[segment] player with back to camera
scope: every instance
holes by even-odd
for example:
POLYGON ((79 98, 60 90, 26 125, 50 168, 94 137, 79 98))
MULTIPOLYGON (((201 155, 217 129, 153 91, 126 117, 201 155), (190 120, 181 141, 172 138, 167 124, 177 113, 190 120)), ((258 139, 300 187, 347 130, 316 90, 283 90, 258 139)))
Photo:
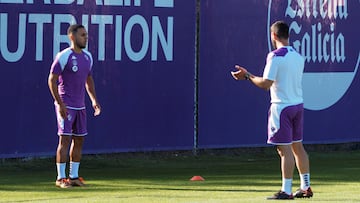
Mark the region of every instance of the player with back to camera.
POLYGON ((92 72, 93 59, 91 54, 85 50, 88 38, 86 29, 83 25, 75 24, 68 27, 68 36, 71 42, 71 46, 58 53, 51 66, 48 82, 49 88, 54 100, 57 118, 59 140, 56 155, 57 178, 55 184, 59 188, 68 188, 72 186, 85 186, 83 179, 78 174, 84 140, 84 138, 87 134, 87 125, 85 103, 85 89, 91 100, 95 116, 99 115, 101 111, 101 107, 97 100, 92 72), (70 157, 70 163, 69 178, 66 178, 65 170, 69 151, 70 157))
POLYGON ((271 25, 271 38, 273 46, 275 50, 269 53, 262 77, 254 76, 243 67, 236 65, 237 71, 230 72, 235 80, 249 80, 258 87, 266 90, 270 89, 271 103, 268 120, 268 138, 267 143, 277 146, 277 150, 281 160, 282 182, 282 189, 267 199, 292 199, 297 198, 312 197, 313 193, 310 187, 310 171, 308 155, 303 146, 303 113, 304 115, 302 88, 302 77, 305 63, 304 58, 289 45, 289 27, 284 21, 278 21, 271 25), (292 183, 295 164, 299 172, 301 185, 296 192, 292 194, 292 183))

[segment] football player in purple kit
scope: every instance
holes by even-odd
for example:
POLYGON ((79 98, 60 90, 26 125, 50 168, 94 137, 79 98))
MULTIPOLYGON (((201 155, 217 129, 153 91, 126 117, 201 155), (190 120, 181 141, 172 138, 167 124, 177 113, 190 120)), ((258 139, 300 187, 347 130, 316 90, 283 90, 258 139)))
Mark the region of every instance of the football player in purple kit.
POLYGON ((97 100, 94 82, 92 75, 92 70, 93 60, 92 56, 88 51, 84 50, 86 46, 88 38, 86 29, 83 25, 75 24, 68 27, 68 36, 71 42, 71 46, 58 53, 52 64, 48 80, 49 89, 55 101, 54 101, 57 119, 59 140, 56 155, 57 178, 55 184, 61 188, 68 188, 72 186, 85 186, 83 179, 78 174, 84 140, 84 138, 87 134, 87 125, 85 103, 85 89, 89 95, 94 111, 94 116, 98 116, 102 110, 97 100), (70 158, 70 165, 69 178, 67 178, 65 170, 69 152, 70 158))
POLYGON ((310 187, 310 173, 308 156, 302 144, 303 136, 303 113, 302 78, 304 67, 304 58, 289 45, 289 27, 284 21, 277 21, 271 27, 271 39, 275 50, 269 53, 262 77, 254 76, 241 66, 235 66, 238 70, 230 73, 237 80, 249 80, 258 87, 266 90, 270 89, 271 103, 268 122, 268 143, 277 146, 277 150, 281 160, 282 182, 282 189, 267 199, 290 199, 297 198, 312 197, 313 193, 310 187), (292 194, 292 181, 295 164, 297 168, 300 176, 300 187, 296 192, 292 194))

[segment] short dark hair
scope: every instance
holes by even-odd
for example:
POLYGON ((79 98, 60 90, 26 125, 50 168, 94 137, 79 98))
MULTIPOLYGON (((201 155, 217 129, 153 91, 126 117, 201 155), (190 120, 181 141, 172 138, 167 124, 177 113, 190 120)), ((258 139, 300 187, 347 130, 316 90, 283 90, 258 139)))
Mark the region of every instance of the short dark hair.
POLYGON ((278 38, 283 39, 288 39, 289 37, 289 27, 287 23, 283 21, 276 21, 276 22, 272 24, 270 30, 271 28, 271 32, 273 32, 278 38))
POLYGON ((82 25, 80 24, 72 24, 74 25, 70 25, 67 31, 68 35, 71 34, 75 34, 78 30, 78 29, 82 28, 86 28, 82 25))

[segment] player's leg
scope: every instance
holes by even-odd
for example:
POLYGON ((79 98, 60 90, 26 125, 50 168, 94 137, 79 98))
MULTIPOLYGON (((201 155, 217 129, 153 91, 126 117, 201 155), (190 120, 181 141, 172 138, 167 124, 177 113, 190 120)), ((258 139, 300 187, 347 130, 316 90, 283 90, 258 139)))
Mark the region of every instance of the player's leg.
MULTIPOLYGON (((70 174, 69 172, 70 181, 73 180, 72 182, 78 182, 80 181, 74 181, 80 178, 78 174, 79 172, 79 168, 82 155, 82 150, 84 141, 84 137, 80 136, 73 136, 72 143, 70 149, 70 174)), ((80 183, 75 185, 79 185, 82 186, 81 179, 80 182, 80 183)))
MULTIPOLYGON (((70 136, 66 136, 60 135, 59 137, 59 141, 56 154, 56 158, 57 174, 57 180, 60 181, 61 180, 66 178, 66 174, 65 172, 66 168, 66 164, 68 157, 68 151, 71 139, 71 137, 70 136)), ((59 181, 58 183, 57 185, 59 186, 59 181)))
POLYGON ((302 143, 303 137, 303 116, 304 112, 302 104, 295 106, 296 109, 297 107, 297 113, 296 113, 292 123, 293 127, 293 141, 292 148, 295 158, 297 167, 300 174, 310 173, 309 172, 309 161, 307 153, 304 148, 302 143))
POLYGON ((292 144, 292 148, 294 155, 296 163, 297 168, 300 174, 305 174, 310 172, 309 167, 309 160, 308 155, 303 146, 302 142, 297 142, 292 144))
POLYGON ((308 198, 313 196, 313 193, 310 186, 310 168, 309 159, 307 153, 304 148, 302 142, 296 142, 298 143, 293 143, 292 147, 294 154, 295 159, 300 178, 300 187, 293 195, 298 198, 308 198))
POLYGON ((280 189, 288 194, 292 194, 292 187, 293 173, 295 166, 295 162, 291 147, 291 145, 280 145, 276 147, 281 160, 282 183, 282 189, 280 189))
POLYGON ((58 124, 58 146, 56 152, 56 158, 57 178, 55 184, 57 186, 61 188, 67 188, 71 186, 68 182, 66 176, 66 163, 68 159, 68 151, 71 141, 71 117, 70 115, 67 119, 63 119, 60 115, 56 105, 57 120, 58 124))
POLYGON ((282 182, 282 186, 280 191, 272 196, 267 198, 268 199, 293 199, 292 193, 292 189, 293 173, 295 166, 295 162, 294 157, 292 151, 291 145, 279 145, 278 144, 277 149, 281 162, 281 166, 282 182))
POLYGON ((69 180, 71 185, 74 186, 85 186, 84 180, 80 177, 79 176, 79 171, 80 163, 82 155, 82 149, 84 141, 84 137, 82 136, 73 136, 72 143, 70 149, 70 165, 69 180))
POLYGON ((79 175, 79 171, 80 163, 82 155, 82 150, 85 137, 87 133, 86 118, 86 110, 84 109, 85 110, 80 110, 76 111, 75 124, 75 128, 73 129, 74 135, 72 139, 71 145, 70 148, 70 171, 69 175, 70 179, 70 183, 74 186, 83 186, 85 185, 83 180, 79 175))
POLYGON ((84 137, 82 136, 72 136, 72 140, 70 148, 70 162, 80 162, 81 160, 82 154, 82 150, 84 141, 84 137))
POLYGON ((84 137, 74 136, 73 135, 72 143, 70 149, 70 172, 69 177, 72 179, 78 178, 79 177, 78 172, 79 167, 82 155, 82 149, 84 141, 84 137))
POLYGON ((273 106, 270 110, 269 114, 268 139, 268 143, 271 144, 276 145, 279 156, 281 160, 282 185, 281 190, 273 196, 267 199, 293 199, 292 192, 292 187, 293 173, 295 166, 295 162, 294 157, 291 146, 292 142, 292 128, 291 121, 292 109, 289 107, 282 109, 277 106, 273 106), (275 123, 279 123, 279 127, 275 126, 271 126, 275 123))
MULTIPOLYGON (((56 154, 56 163, 66 163, 68 159, 68 150, 70 145, 71 139, 71 137, 69 136, 64 135, 60 135, 56 154)), ((64 178, 67 176, 60 176, 62 177, 57 177, 60 178, 64 178)))
POLYGON ((311 197, 313 196, 313 192, 311 191, 310 184, 310 167, 308 155, 304 147, 302 142, 303 138, 303 105, 301 104, 302 105, 297 105, 298 111, 294 119, 293 126, 293 139, 292 150, 294 154, 295 159, 300 178, 300 188, 294 193, 294 197, 311 197))

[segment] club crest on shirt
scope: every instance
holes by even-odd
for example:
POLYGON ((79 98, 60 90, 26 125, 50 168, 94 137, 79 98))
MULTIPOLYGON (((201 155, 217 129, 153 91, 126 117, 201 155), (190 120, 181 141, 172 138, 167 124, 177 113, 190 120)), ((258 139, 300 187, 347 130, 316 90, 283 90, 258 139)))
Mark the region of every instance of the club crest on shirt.
POLYGON ((73 72, 77 72, 78 71, 78 67, 77 64, 78 66, 77 58, 74 56, 72 56, 72 66, 73 64, 72 69, 73 72))

